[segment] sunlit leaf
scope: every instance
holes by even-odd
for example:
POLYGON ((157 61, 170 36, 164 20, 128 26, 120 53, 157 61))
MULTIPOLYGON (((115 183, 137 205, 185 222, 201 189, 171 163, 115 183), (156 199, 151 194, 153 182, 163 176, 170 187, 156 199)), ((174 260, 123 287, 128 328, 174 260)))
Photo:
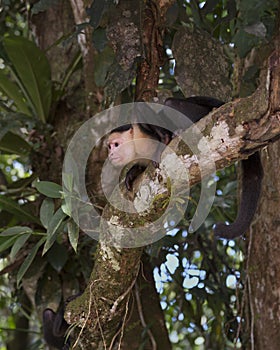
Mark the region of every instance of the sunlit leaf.
POLYGON ((52 199, 48 198, 46 198, 42 203, 41 207, 40 208, 40 219, 42 223, 45 228, 48 228, 49 223, 54 213, 54 203, 52 199))
POLYGON ((0 235, 3 237, 4 236, 12 236, 19 235, 27 233, 32 233, 32 229, 26 226, 14 226, 2 231, 0 235))
POLYGON ((72 173, 67 173, 63 172, 62 177, 63 175, 63 187, 64 185, 66 189, 71 192, 73 191, 73 188, 74 178, 72 173))
POLYGON ((61 198, 62 187, 59 185, 55 183, 47 181, 41 181, 35 183, 35 186, 38 191, 48 197, 53 198, 61 198))
POLYGON ((10 256, 12 260, 14 259, 16 255, 19 251, 24 245, 31 235, 31 233, 26 233, 17 238, 11 250, 10 256))

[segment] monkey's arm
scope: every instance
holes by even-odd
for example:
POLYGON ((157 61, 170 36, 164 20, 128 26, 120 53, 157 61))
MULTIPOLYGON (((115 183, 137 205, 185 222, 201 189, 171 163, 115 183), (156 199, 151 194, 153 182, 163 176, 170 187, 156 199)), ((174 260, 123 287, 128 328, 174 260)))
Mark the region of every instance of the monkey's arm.
POLYGON ((66 350, 70 349, 70 342, 69 338, 66 343, 66 332, 69 326, 64 318, 64 311, 62 307, 56 314, 52 309, 47 308, 43 312, 43 330, 44 338, 47 344, 60 350, 66 350))

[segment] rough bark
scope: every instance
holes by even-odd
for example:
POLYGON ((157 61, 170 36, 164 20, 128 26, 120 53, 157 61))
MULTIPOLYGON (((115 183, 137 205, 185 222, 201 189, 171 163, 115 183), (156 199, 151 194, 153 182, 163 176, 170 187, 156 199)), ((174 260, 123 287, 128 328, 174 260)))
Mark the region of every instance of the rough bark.
MULTIPOLYGON (((280 232, 279 218, 280 198, 280 181, 279 177, 280 161, 280 142, 279 140, 262 151, 262 162, 264 171, 264 175, 262 189, 262 193, 255 222, 250 229, 250 239, 248 245, 247 272, 248 276, 247 283, 247 295, 249 314, 247 315, 248 329, 248 336, 249 340, 247 348, 257 350, 268 349, 275 350, 279 348, 280 340, 279 326, 280 308, 280 288, 279 284, 280 278, 280 254, 279 256, 280 242, 279 238, 280 232)), ((270 96, 270 103, 271 109, 279 118, 280 104, 280 79, 279 55, 280 49, 280 36, 278 36, 275 41, 276 52, 270 58, 271 75, 270 96)))
POLYGON ((69 323, 73 323, 77 322, 80 327, 81 331, 77 336, 75 342, 81 341, 83 345, 83 349, 95 349, 112 348, 117 339, 120 343, 123 336, 125 325, 129 316, 128 311, 129 300, 131 295, 131 291, 135 283, 138 273, 142 249, 117 249, 101 243, 96 255, 94 268, 88 286, 82 296, 76 299, 70 304, 66 311, 65 316, 69 323))
POLYGON ((248 335, 250 340, 249 344, 247 348, 258 350, 267 349, 278 350, 280 342, 279 324, 280 310, 280 295, 279 291, 280 271, 280 239, 279 211, 280 205, 280 183, 279 179, 280 159, 280 142, 278 141, 262 152, 262 161, 264 169, 264 175, 262 193, 256 220, 250 231, 250 240, 248 248, 248 264, 247 268, 248 278, 248 295, 250 312, 249 331, 248 335))

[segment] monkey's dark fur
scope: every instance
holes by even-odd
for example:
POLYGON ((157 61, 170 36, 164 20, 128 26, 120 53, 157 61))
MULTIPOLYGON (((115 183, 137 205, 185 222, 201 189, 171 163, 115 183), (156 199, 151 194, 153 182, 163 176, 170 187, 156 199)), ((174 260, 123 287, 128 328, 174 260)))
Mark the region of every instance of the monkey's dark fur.
MULTIPOLYGON (((263 174, 259 153, 257 152, 245 160, 242 160, 242 194, 237 217, 234 223, 227 225, 223 223, 217 223, 214 229, 215 236, 230 239, 243 235, 248 229, 255 213, 260 193, 263 174)), ((176 98, 169 98, 165 101, 165 105, 179 111, 187 117, 180 127, 186 129, 190 126, 190 122, 195 123, 211 112, 214 108, 218 108, 224 104, 223 102, 211 97, 197 96, 182 99, 176 98)), ((148 138, 152 138, 159 141, 163 144, 167 145, 173 138, 173 132, 164 128, 153 124, 149 119, 149 111, 147 106, 147 123, 136 123, 142 133, 144 141, 148 138)), ((144 171, 146 165, 140 162, 133 165, 126 175, 125 183, 128 190, 132 189, 133 182, 138 175, 144 171)), ((133 124, 128 124, 112 131, 112 133, 117 132, 121 133, 133 128, 133 124)), ((156 116, 162 119, 167 118, 162 111, 156 116)), ((163 148, 156 150, 158 162, 163 148)), ((166 125, 171 124, 169 120, 166 125)), ((144 114, 143 109, 140 113, 144 114)), ((152 162, 156 165, 156 161, 152 162)))

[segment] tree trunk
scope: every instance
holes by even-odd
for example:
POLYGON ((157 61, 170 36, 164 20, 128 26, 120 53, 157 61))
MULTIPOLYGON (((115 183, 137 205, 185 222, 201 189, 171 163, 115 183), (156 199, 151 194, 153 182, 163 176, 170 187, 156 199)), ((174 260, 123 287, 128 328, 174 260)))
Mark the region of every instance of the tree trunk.
POLYGON ((167 330, 165 324, 164 315, 160 303, 159 295, 155 287, 155 283, 153 275, 153 269, 147 256, 143 253, 142 260, 142 267, 133 291, 131 314, 127 323, 121 349, 124 350, 139 350, 139 344, 142 344, 143 349, 148 350, 158 349, 171 350, 172 346, 170 342, 167 330))
POLYGON ((250 241, 248 245, 248 290, 247 288, 250 313, 249 328, 249 336, 250 340, 247 349, 261 350, 266 349, 275 350, 279 349, 280 339, 279 325, 280 309, 280 238, 280 221, 279 217, 280 201, 280 180, 279 176, 280 162, 280 142, 278 141, 267 148, 262 154, 262 159, 264 171, 264 175, 261 198, 257 218, 255 224, 252 226, 250 234, 250 241))

